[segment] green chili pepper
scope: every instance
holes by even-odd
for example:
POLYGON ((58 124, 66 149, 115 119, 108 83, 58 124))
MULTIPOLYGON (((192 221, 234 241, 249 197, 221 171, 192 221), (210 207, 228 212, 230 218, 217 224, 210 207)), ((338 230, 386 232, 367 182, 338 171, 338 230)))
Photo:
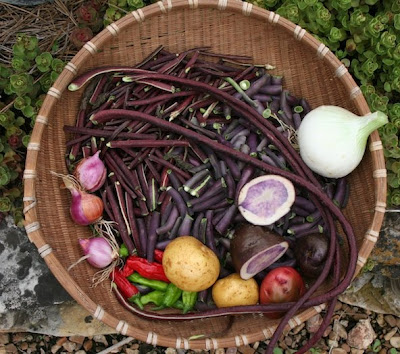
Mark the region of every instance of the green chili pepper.
POLYGON ((172 283, 169 283, 167 288, 163 302, 160 306, 155 309, 155 310, 159 310, 168 307, 172 307, 181 296, 182 292, 182 290, 172 283))
POLYGON ((167 289, 168 285, 168 283, 158 280, 147 279, 136 272, 133 273, 127 277, 128 280, 134 283, 140 284, 146 286, 147 286, 155 290, 163 291, 164 293, 167 289))
POLYGON ((183 311, 184 307, 183 301, 179 299, 170 307, 181 310, 183 311))
POLYGON ((172 283, 169 283, 166 291, 164 301, 163 303, 165 307, 170 307, 181 297, 182 291, 182 290, 172 283))
POLYGON ((192 310, 195 305, 197 301, 198 293, 196 292, 184 291, 182 292, 183 312, 184 314, 192 310))
POLYGON ((128 249, 125 244, 122 244, 120 247, 119 251, 119 255, 121 258, 125 258, 129 256, 129 252, 128 249))
POLYGON ((155 290, 145 295, 141 296, 140 301, 142 304, 143 305, 147 305, 145 304, 151 303, 155 304, 157 306, 161 306, 164 300, 165 296, 165 292, 157 290, 155 290))

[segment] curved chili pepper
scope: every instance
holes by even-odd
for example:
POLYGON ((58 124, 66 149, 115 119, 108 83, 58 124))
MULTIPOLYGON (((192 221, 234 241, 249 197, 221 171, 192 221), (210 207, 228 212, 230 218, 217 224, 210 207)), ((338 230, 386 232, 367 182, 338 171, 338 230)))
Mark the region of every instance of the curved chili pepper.
POLYGON ((146 259, 141 257, 135 256, 129 256, 126 261, 123 271, 123 275, 126 277, 130 276, 135 271, 139 273, 143 277, 148 279, 164 281, 164 282, 171 283, 168 279, 165 274, 162 264, 155 262, 150 262, 146 259))
POLYGON ((139 273, 135 272, 130 275, 127 278, 129 281, 152 288, 152 289, 157 290, 164 292, 167 290, 168 285, 169 284, 163 281, 148 279, 142 276, 139 273))
POLYGON ((154 309, 155 310, 159 310, 167 307, 171 307, 180 299, 182 292, 182 290, 172 283, 169 283, 167 289, 165 293, 164 299, 161 305, 154 309))
POLYGON ((188 312, 193 309, 197 301, 198 294, 197 292, 183 291, 182 294, 183 309, 182 309, 184 314, 188 312))
POLYGON ((164 251, 157 249, 155 249, 154 252, 154 260, 159 263, 162 264, 162 262, 164 251))
POLYGON ((136 286, 129 282, 129 280, 124 277, 119 269, 114 269, 110 276, 111 279, 124 298, 130 302, 134 303, 140 307, 143 310, 143 306, 140 301, 140 293, 136 286))
POLYGON ((151 303, 155 304, 157 306, 161 306, 164 300, 165 294, 165 292, 157 290, 155 290, 145 295, 140 298, 140 301, 142 305, 147 305, 145 304, 151 303))

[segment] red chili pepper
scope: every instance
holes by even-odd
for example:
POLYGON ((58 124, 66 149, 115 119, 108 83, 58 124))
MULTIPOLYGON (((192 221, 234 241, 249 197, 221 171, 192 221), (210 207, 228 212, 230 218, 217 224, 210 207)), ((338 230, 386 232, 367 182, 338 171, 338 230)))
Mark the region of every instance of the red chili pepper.
POLYGON ((148 279, 156 280, 160 280, 166 282, 170 282, 166 276, 163 268, 162 264, 155 262, 149 262, 147 259, 136 256, 131 256, 127 258, 126 263, 124 269, 124 275, 130 272, 136 271, 142 276, 148 279))
POLYGON ((159 263, 162 264, 163 255, 164 251, 157 249, 155 249, 154 252, 154 260, 159 263))
POLYGON ((115 284, 117 288, 125 299, 136 304, 141 308, 143 308, 143 306, 140 301, 140 293, 136 286, 129 282, 129 280, 124 277, 119 269, 114 269, 110 276, 111 279, 115 284))

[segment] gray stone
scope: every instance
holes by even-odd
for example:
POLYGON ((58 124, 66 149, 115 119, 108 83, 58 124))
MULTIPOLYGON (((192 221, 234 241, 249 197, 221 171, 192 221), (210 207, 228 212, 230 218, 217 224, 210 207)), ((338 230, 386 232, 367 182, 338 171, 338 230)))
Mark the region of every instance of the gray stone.
POLYGON ((382 227, 379 238, 371 254, 366 266, 363 268, 359 276, 354 280, 349 288, 339 298, 341 301, 354 306, 358 306, 378 313, 389 314, 400 316, 400 215, 397 213, 387 213, 382 227))
POLYGON ((377 335, 372 327, 371 323, 369 319, 365 320, 361 320, 356 324, 354 328, 352 328, 348 334, 347 340, 347 344, 351 347, 360 350, 366 350, 371 343, 373 342, 377 335))
POLYGON ((389 341, 391 345, 395 348, 400 348, 400 336, 394 336, 392 337, 391 337, 389 341))
POLYGON ((12 219, 6 218, 0 225, 0 331, 16 332, 15 331, 39 333, 61 336, 68 336, 76 334, 85 335, 91 335, 101 333, 116 333, 113 329, 96 320, 85 310, 72 299, 52 274, 44 261, 39 255, 36 248, 28 239, 24 230, 15 226, 12 219))
POLYGON ((322 316, 319 314, 317 314, 313 316, 306 321, 306 327, 308 332, 310 333, 314 333, 319 329, 321 324, 323 320, 322 316))

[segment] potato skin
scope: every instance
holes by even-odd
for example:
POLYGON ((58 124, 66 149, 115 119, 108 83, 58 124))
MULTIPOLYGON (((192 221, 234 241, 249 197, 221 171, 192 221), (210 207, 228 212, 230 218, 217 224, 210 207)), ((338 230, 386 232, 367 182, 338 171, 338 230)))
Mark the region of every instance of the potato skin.
POLYGON ((186 291, 194 291, 196 292, 204 290, 212 286, 218 278, 220 271, 220 263, 218 258, 212 250, 194 237, 190 236, 180 236, 169 243, 164 252, 162 262, 165 274, 169 280, 179 288, 186 291))
POLYGON ((252 278, 246 280, 242 279, 238 273, 234 273, 224 278, 220 279, 213 285, 212 292, 212 296, 215 303, 218 308, 223 307, 235 306, 250 305, 254 305, 258 303, 259 299, 259 288, 257 282, 252 278))

